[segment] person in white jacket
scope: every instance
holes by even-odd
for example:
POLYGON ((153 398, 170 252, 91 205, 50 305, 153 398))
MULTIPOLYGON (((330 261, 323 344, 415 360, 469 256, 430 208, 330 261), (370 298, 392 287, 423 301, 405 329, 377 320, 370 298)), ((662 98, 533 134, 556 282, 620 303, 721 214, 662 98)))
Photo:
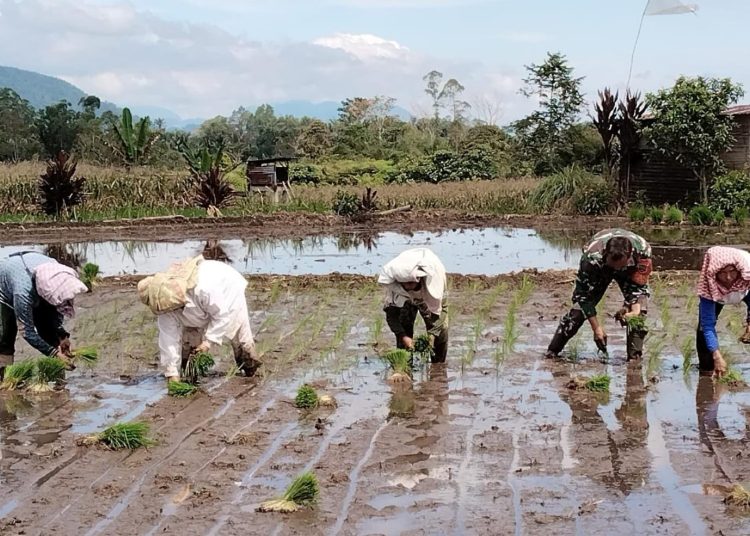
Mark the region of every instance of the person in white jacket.
MULTIPOLYGON (((248 283, 243 276, 231 267, 221 262, 198 258, 192 276, 180 301, 181 307, 158 313, 159 343, 161 363, 167 381, 179 381, 180 370, 191 354, 210 351, 213 346, 219 346, 226 341, 231 341, 237 365, 246 376, 253 376, 261 364, 258 360, 250 324, 245 292, 248 283)), ((142 300, 154 310, 154 297, 166 291, 154 288, 156 277, 144 279, 138 284, 142 300)))
POLYGON ((448 327, 446 301, 447 278, 445 269, 439 258, 428 248, 414 248, 403 252, 384 266, 379 274, 378 282, 385 287, 385 302, 384 309, 388 326, 395 335, 398 348, 413 349, 414 324, 418 313, 422 316, 428 333, 434 341, 432 362, 445 362, 447 356, 448 338, 448 327))

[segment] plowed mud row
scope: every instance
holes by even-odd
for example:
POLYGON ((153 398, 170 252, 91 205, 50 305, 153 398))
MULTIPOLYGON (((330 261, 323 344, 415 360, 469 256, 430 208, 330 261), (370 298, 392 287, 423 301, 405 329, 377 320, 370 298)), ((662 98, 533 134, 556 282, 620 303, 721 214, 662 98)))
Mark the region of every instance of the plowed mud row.
MULTIPOLYGON (((570 274, 532 274, 525 285, 533 285, 526 300, 519 299, 520 278, 454 280, 451 296, 451 339, 448 365, 429 365, 416 372, 412 389, 391 388, 377 353, 393 344, 383 320, 379 289, 361 278, 309 279, 302 285, 267 278, 252 280, 248 296, 266 374, 253 380, 223 376, 230 362, 224 355, 200 394, 190 399, 167 398, 156 368, 155 320, 142 309, 131 286, 105 286, 84 299, 74 332, 77 340, 98 346, 105 359, 92 371, 75 370, 65 392, 35 398, 0 393, 0 534, 308 534, 718 534, 749 534, 749 519, 722 504, 722 486, 750 480, 748 437, 750 398, 745 391, 728 391, 684 364, 681 349, 693 334, 695 318, 690 275, 657 281, 648 347, 660 349, 639 363, 624 363, 624 334, 609 318, 610 360, 602 364, 585 327, 565 362, 543 360, 543 350, 568 302, 570 274), (76 438, 125 418, 150 422, 157 444, 147 450, 124 453, 76 446, 76 438), (297 473, 314 470, 322 486, 318 506, 289 515, 256 513, 258 503, 281 494, 297 473), (296 388, 305 381, 336 397, 337 408, 300 412, 292 404, 296 388), (612 376, 611 393, 602 395, 567 388, 571 376, 604 372, 612 376), (508 305, 519 298, 516 344, 505 353, 501 345, 509 330, 508 305)), ((739 311, 727 311, 720 327, 734 364, 748 376, 746 349, 735 342, 739 311)), ((616 311, 619 297, 613 290, 601 311, 616 311)))

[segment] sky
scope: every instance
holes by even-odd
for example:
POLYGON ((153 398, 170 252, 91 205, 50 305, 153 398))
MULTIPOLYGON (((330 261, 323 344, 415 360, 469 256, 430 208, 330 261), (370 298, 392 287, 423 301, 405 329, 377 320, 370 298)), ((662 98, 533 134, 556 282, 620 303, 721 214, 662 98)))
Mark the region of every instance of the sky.
MULTIPOLYGON (((63 78, 91 94, 120 105, 161 107, 172 110, 184 118, 226 115, 238 107, 291 100, 339 101, 347 97, 385 95, 395 97, 399 105, 417 115, 429 113, 429 98, 424 92, 423 75, 435 69, 466 87, 464 95, 478 119, 492 118, 503 124, 521 118, 534 109, 535 103, 519 94, 527 65, 542 62, 548 51, 564 53, 582 81, 589 103, 595 99, 597 90, 607 86, 625 91, 632 49, 646 0, 63 0, 0 0, 0 64, 31 70, 63 78)), ((750 0, 688 0, 700 7, 695 14, 645 17, 635 59, 631 88, 644 92, 668 86, 680 75, 730 77, 750 90, 750 58, 746 45, 750 0)))

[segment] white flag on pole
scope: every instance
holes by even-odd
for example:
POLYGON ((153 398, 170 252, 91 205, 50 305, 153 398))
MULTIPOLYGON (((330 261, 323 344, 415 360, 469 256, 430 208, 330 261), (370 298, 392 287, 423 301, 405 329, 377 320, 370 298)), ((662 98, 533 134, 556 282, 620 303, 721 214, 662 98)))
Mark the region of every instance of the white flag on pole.
POLYGON ((669 15, 691 13, 695 13, 698 9, 698 4, 687 4, 679 0, 649 0, 645 11, 645 15, 669 15))

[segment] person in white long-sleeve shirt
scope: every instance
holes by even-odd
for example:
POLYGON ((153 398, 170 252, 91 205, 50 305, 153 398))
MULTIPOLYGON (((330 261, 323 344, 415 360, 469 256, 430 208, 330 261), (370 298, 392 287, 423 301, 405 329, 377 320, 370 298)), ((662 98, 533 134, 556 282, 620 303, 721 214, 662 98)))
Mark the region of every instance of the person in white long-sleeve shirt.
MULTIPOLYGON (((188 287, 183 299, 184 306, 158 314, 159 344, 161 363, 166 378, 170 381, 179 380, 181 367, 191 354, 210 351, 212 346, 218 346, 227 341, 231 341, 234 351, 236 363, 247 376, 252 376, 261 364, 258 360, 250 324, 245 292, 248 283, 243 276, 231 267, 221 262, 201 259, 197 265, 193 288, 188 287)), ((139 291, 151 284, 147 279, 139 285, 139 291)))

